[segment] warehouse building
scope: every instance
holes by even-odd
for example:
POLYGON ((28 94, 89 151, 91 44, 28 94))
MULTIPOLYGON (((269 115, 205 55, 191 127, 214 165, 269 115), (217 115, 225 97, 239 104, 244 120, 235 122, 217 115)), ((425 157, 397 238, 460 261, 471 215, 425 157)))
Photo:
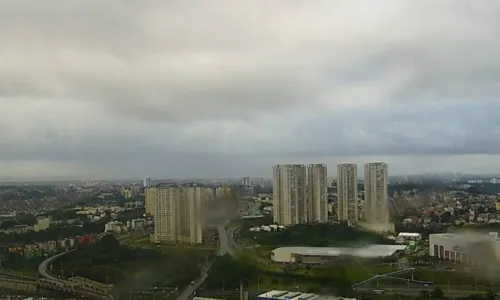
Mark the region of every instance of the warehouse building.
POLYGON ((316 264, 329 262, 341 256, 352 256, 362 258, 377 258, 397 255, 403 253, 406 249, 406 245, 370 245, 365 247, 355 248, 320 247, 282 247, 273 250, 271 254, 271 260, 280 263, 293 263, 316 264))
POLYGON ((429 237, 429 254, 439 259, 447 260, 456 262, 467 263, 478 265, 490 265, 500 258, 500 240, 494 236, 478 234, 447 234, 431 234, 429 237))
POLYGON ((274 290, 257 296, 256 300, 357 300, 354 298, 346 298, 331 296, 308 293, 297 292, 281 291, 274 290))

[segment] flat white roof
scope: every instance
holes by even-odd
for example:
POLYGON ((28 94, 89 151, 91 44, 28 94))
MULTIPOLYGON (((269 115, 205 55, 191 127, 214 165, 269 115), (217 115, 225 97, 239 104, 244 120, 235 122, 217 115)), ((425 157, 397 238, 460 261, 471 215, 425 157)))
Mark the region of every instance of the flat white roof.
MULTIPOLYGON (((296 292, 273 290, 266 293, 257 296, 257 298, 263 298, 281 300, 332 300, 349 299, 351 298, 346 298, 331 296, 327 296, 309 293, 296 292)), ((354 298, 351 300, 355 300, 354 298)))
POLYGON ((422 235, 419 233, 403 232, 401 232, 397 235, 400 236, 414 237, 418 237, 422 235))
POLYGON ((278 252, 284 252, 293 253, 301 255, 320 256, 337 256, 346 255, 358 257, 372 258, 388 256, 392 255, 397 251, 405 250, 407 246, 403 245, 371 245, 366 247, 356 248, 348 248, 326 247, 283 247, 277 248, 272 251, 273 253, 278 252))

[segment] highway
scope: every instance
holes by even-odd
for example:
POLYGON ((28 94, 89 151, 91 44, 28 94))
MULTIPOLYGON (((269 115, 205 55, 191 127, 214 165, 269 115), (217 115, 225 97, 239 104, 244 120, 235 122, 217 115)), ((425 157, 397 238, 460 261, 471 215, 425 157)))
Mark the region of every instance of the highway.
POLYGON ((65 255, 71 252, 76 251, 76 249, 74 249, 56 255, 48 258, 42 262, 39 266, 38 270, 39 272, 43 277, 49 279, 58 280, 60 279, 56 277, 51 274, 48 270, 48 266, 57 258, 65 255))
MULTIPOLYGON (((188 286, 181 292, 177 298, 177 300, 189 300, 195 293, 208 277, 208 272, 211 267, 213 262, 211 262, 207 265, 202 268, 199 278, 197 278, 188 286)), ((230 246, 229 241, 228 233, 225 228, 226 224, 225 223, 218 226, 219 240, 219 249, 216 256, 223 256, 227 253, 232 254, 232 250, 230 246)), ((229 236, 233 235, 231 234, 229 236)))

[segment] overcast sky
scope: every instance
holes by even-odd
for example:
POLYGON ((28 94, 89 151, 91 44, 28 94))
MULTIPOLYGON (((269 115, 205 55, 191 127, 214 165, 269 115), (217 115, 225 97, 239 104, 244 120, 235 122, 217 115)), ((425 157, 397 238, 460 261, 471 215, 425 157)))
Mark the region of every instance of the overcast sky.
POLYGON ((0 6, 0 179, 69 178, 105 178, 271 176, 271 165, 281 163, 328 163, 333 176, 338 162, 387 161, 390 174, 450 171, 500 173, 500 1, 424 0, 305 1, 283 0, 224 1, 70 0, 2 0, 0 6))

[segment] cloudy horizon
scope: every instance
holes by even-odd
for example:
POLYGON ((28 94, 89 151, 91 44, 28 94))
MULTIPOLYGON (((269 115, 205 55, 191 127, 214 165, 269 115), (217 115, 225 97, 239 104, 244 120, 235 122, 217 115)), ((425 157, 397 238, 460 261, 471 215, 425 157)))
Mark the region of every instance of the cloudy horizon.
POLYGON ((159 178, 271 176, 271 165, 285 163, 327 163, 332 176, 337 163, 383 161, 389 163, 389 174, 417 174, 431 172, 500 173, 500 119, 494 114, 500 110, 500 2, 496 0, 471 1, 453 0, 381 0, 376 2, 364 0, 304 2, 292 0, 236 2, 227 0, 204 1, 140 1, 9 0, 0 2, 0 130, 0 180, 141 178, 147 176, 159 178))

